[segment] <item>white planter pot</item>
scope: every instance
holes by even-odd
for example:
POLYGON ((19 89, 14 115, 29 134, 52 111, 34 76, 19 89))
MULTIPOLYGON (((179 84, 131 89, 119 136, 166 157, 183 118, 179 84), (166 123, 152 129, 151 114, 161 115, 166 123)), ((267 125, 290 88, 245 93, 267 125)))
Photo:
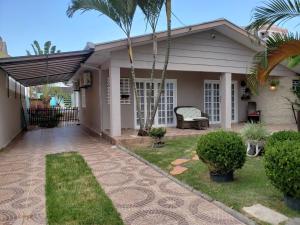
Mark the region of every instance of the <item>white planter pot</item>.
POLYGON ((250 157, 254 157, 258 156, 261 151, 263 150, 264 146, 264 142, 262 141, 257 141, 249 140, 247 143, 247 155, 250 157))

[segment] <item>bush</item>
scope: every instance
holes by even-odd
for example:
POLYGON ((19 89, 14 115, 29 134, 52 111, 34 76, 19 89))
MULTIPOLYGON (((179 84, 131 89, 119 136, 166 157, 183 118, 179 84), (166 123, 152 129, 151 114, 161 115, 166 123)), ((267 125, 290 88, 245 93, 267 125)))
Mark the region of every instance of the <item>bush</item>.
POLYGON ((268 138, 267 142, 267 146, 272 146, 277 142, 281 142, 289 140, 292 141, 300 141, 300 132, 292 131, 279 131, 274 133, 268 138))
POLYGON ((284 141, 282 142, 277 142, 272 145, 273 146, 269 145, 264 158, 266 174, 269 179, 270 179, 272 184, 282 192, 287 195, 296 198, 300 198, 300 141, 284 141))
POLYGON ((161 127, 159 128, 152 128, 150 132, 149 133, 150 137, 158 139, 160 139, 164 137, 166 133, 166 129, 161 127))
POLYGON ((232 132, 219 131, 215 132, 212 132, 206 135, 200 136, 197 147, 197 153, 199 157, 203 162, 207 164, 209 169, 212 174, 217 175, 224 175, 242 167, 244 165, 246 158, 246 148, 241 137, 236 133, 232 132))
POLYGON ((242 136, 245 141, 265 141, 269 135, 269 133, 266 129, 263 124, 259 123, 247 123, 242 130, 241 133, 242 136))

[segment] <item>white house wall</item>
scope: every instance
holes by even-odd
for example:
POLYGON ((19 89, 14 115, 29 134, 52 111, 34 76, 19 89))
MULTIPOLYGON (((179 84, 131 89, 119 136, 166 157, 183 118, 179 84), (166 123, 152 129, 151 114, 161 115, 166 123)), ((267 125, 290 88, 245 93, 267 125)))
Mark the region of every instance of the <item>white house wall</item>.
MULTIPOLYGON (((10 93, 8 98, 7 83, 7 79, 6 75, 3 70, 0 69, 0 149, 6 147, 21 131, 21 108, 20 91, 20 87, 17 83, 17 94, 15 97, 15 82, 12 80, 10 80, 10 93)), ((22 102, 24 99, 25 90, 23 86, 21 91, 22 95, 22 102)))
MULTIPOLYGON (((227 72, 243 74, 247 74, 251 65, 253 57, 256 53, 254 51, 213 30, 177 38, 172 40, 169 64, 168 66, 169 70, 196 71, 227 72), (211 38, 214 33, 215 39, 211 38)), ((135 68, 147 69, 152 67, 152 44, 142 46, 134 47, 135 68)), ((112 52, 111 57, 111 61, 114 66, 125 67, 129 67, 127 51, 126 49, 118 51, 112 52)), ((163 67, 164 58, 166 43, 164 42, 159 42, 158 47, 157 67, 158 69, 163 67)), ((278 66, 272 73, 274 75, 294 75, 291 71, 282 66, 278 66)))

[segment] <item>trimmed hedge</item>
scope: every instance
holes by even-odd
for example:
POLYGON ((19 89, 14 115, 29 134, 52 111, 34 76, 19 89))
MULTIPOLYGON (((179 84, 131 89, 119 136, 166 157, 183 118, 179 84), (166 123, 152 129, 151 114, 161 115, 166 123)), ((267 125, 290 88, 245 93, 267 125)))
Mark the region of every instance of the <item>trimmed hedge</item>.
POLYGON ((267 146, 272 146, 277 142, 281 142, 289 140, 292 141, 300 141, 300 132, 292 131, 279 131, 274 133, 268 138, 267 142, 267 146))
POLYGON ((244 165, 246 158, 246 147, 241 137, 236 133, 232 132, 220 131, 216 131, 199 137, 197 148, 197 153, 199 157, 203 162, 207 164, 209 169, 212 174, 219 175, 223 175, 233 171, 240 168, 244 165))
POLYGON ((300 141, 284 141, 282 142, 276 142, 272 145, 269 144, 266 151, 264 160, 265 164, 266 175, 270 180, 272 184, 282 192, 287 195, 296 198, 300 198, 300 141))

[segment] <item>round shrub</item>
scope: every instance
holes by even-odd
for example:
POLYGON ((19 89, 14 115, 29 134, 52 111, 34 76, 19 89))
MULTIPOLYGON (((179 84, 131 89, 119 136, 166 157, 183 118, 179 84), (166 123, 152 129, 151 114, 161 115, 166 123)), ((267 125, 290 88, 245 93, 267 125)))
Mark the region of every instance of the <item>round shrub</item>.
POLYGON ((277 142, 281 142, 289 140, 292 141, 300 141, 300 132, 292 131, 279 131, 274 133, 268 138, 267 142, 267 146, 271 146, 275 144, 277 142))
POLYGON ((216 131, 199 137, 197 148, 197 153, 199 157, 203 162, 207 164, 211 174, 218 175, 224 175, 234 171, 235 170, 240 168, 244 165, 246 158, 246 147, 243 142, 242 138, 236 133, 232 132, 220 131, 216 131))
POLYGON ((273 185, 286 195, 296 198, 300 198, 300 141, 284 141, 275 143, 271 146, 269 146, 265 154, 265 158, 264 158, 266 174, 269 179, 273 185))

